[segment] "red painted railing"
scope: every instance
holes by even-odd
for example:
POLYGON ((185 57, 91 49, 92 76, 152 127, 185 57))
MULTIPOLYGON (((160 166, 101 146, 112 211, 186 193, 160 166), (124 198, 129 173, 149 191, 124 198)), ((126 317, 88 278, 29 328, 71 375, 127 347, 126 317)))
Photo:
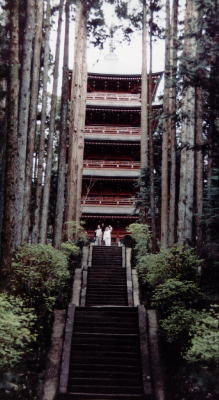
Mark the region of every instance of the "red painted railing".
POLYGON ((85 134, 88 135, 98 134, 117 135, 140 135, 140 128, 136 127, 124 127, 104 126, 96 126, 92 125, 94 126, 86 126, 85 129, 85 134))
POLYGON ((88 92, 86 97, 88 101, 90 100, 95 101, 95 100, 99 101, 103 101, 120 102, 118 101, 127 102, 134 102, 132 101, 140 102, 141 96, 140 98, 140 94, 126 93, 122 93, 114 92, 116 93, 110 92, 88 92))
POLYGON ((103 160, 84 160, 84 168, 104 168, 108 169, 112 168, 129 169, 139 169, 140 167, 140 162, 134 161, 122 161, 124 160, 119 161, 109 160, 111 161, 103 160))
POLYGON ((96 197, 83 197, 82 200, 82 204, 85 205, 94 205, 92 206, 101 205, 120 206, 128 206, 133 205, 133 198, 125 198, 109 196, 110 197, 103 196, 100 196, 96 197))

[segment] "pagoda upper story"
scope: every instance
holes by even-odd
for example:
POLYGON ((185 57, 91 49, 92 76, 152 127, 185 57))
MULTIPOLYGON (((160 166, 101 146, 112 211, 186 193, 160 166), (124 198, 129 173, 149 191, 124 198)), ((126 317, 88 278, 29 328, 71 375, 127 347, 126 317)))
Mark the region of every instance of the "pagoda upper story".
MULTIPOLYGON (((141 74, 129 75, 123 75, 101 74, 89 73, 87 86, 86 111, 86 117, 85 138, 90 139, 92 138, 98 140, 114 139, 116 141, 121 141, 126 140, 131 141, 140 140, 141 86, 141 74)), ((162 73, 154 73, 152 76, 152 101, 154 101, 155 97, 162 73)), ((160 112, 160 106, 153 105, 153 110, 154 120, 156 123, 156 117, 160 112)))
MULTIPOLYGON (((141 106, 141 74, 129 75, 123 75, 101 74, 89 73, 88 77, 87 92, 87 105, 96 103, 101 102, 101 104, 112 106, 113 103, 118 104, 122 106, 141 106)), ((152 76, 152 100, 153 102, 162 73, 153 73, 152 76)))

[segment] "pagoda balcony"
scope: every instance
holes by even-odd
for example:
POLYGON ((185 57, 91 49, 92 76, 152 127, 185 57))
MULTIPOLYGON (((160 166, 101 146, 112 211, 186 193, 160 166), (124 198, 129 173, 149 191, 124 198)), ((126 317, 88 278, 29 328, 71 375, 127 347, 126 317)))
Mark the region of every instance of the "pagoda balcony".
POLYGON ((135 127, 127 126, 129 127, 121 126, 109 126, 93 125, 89 125, 85 127, 85 138, 89 140, 95 139, 98 140, 108 140, 129 141, 140 141, 140 129, 139 127, 135 127))
POLYGON ((106 177, 130 177, 135 178, 139 177, 140 173, 140 162, 134 161, 115 161, 109 160, 111 161, 103 160, 84 160, 83 176, 90 176, 95 177, 93 176, 106 177))
POLYGON ((140 167, 140 162, 138 161, 127 161, 122 160, 118 161, 114 160, 84 160, 84 168, 103 168, 110 169, 114 168, 127 169, 139 169, 140 167))
POLYGON ((106 200, 107 199, 101 200, 97 198, 90 200, 86 199, 82 200, 81 206, 82 210, 82 213, 91 214, 104 215, 108 214, 119 215, 134 215, 135 211, 134 201, 130 199, 112 199, 106 200))
POLYGON ((122 106, 140 106, 141 104, 141 97, 139 93, 135 94, 136 93, 130 93, 108 92, 101 92, 97 91, 99 92, 89 92, 87 93, 86 102, 87 105, 93 105, 97 104, 113 106, 117 105, 122 106))
POLYGON ((84 161, 83 175, 84 177, 88 176, 93 177, 105 177, 116 178, 120 177, 129 178, 138 178, 140 174, 140 162, 118 161, 98 161, 90 160, 88 161, 84 161))
POLYGON ((102 206, 106 205, 113 206, 132 206, 134 201, 134 198, 127 198, 116 196, 97 196, 95 197, 82 197, 82 205, 102 206))

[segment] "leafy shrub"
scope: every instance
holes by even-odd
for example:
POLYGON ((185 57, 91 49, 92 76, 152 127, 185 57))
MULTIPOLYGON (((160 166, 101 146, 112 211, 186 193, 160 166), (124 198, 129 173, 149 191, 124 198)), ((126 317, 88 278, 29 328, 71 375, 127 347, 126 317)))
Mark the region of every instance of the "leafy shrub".
POLYGON ((135 242, 135 244, 134 248, 137 254, 137 258, 139 258, 144 255, 148 253, 151 249, 151 233, 148 225, 144 224, 133 223, 128 226, 127 230, 130 234, 132 238, 135 242))
POLYGON ((3 369, 15 366, 30 347, 30 343, 36 340, 36 336, 33 331, 33 327, 37 316, 34 314, 33 309, 27 308, 21 298, 1 293, 0 296, 0 369, 3 369))
POLYGON ((138 272, 141 280, 148 283, 153 286, 155 286, 164 283, 167 279, 174 278, 178 280, 180 279, 187 280, 192 280, 196 278, 198 271, 198 267, 203 262, 196 255, 192 249, 186 248, 181 246, 177 247, 176 246, 165 250, 161 250, 160 253, 154 254, 149 254, 139 258, 138 266, 138 272))
POLYGON ((155 288, 154 293, 152 297, 152 306, 156 308, 164 314, 168 314, 172 306, 175 306, 189 308, 199 302, 203 299, 203 295, 200 290, 196 283, 189 281, 182 281, 175 279, 168 279, 164 284, 159 285, 155 288))
POLYGON ((185 359, 191 362, 195 362, 196 363, 201 361, 204 364, 211 365, 217 367, 219 366, 219 306, 212 306, 209 312, 204 312, 191 328, 190 332, 191 338, 191 346, 185 355, 185 359))
POLYGON ((46 311, 52 311, 57 299, 61 296, 64 288, 69 278, 68 261, 65 254, 49 245, 36 244, 38 245, 26 245, 19 248, 14 256, 12 264, 11 287, 14 292, 24 295, 28 298, 31 305, 41 312, 46 311))
POLYGON ((61 250, 67 257, 76 256, 80 254, 80 248, 74 244, 73 244, 69 242, 65 242, 61 243, 61 250))
POLYGON ((189 338, 189 332, 192 326, 201 313, 193 309, 187 309, 181 306, 174 306, 169 309, 169 315, 165 318, 160 321, 160 325, 164 334, 165 334, 166 340, 170 343, 181 342, 182 345, 186 346, 187 342, 189 338))

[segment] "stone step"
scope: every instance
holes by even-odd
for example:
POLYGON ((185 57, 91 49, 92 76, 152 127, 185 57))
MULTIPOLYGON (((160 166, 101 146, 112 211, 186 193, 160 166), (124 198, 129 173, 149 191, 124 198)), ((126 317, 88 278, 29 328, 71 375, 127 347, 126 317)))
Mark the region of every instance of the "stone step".
POLYGON ((88 385, 82 384, 84 385, 74 385, 74 387, 69 385, 69 390, 71 393, 73 389, 75 391, 74 392, 95 393, 101 393, 108 394, 106 393, 117 394, 127 394, 131 393, 136 394, 142 394, 142 389, 138 386, 128 386, 123 387, 115 385, 88 385))
MULTIPOLYGON (((123 378, 112 376, 105 377, 107 376, 104 377, 97 377, 99 378, 93 377, 80 377, 82 378, 77 377, 71 378, 69 381, 69 387, 77 385, 84 385, 88 384, 92 386, 100 385, 101 386, 113 386, 111 385, 118 386, 122 386, 122 387, 127 385, 127 378, 123 377, 123 378)), ((129 377, 129 385, 138 387, 141 382, 141 380, 134 377, 129 377)))
POLYGON ((122 345, 120 344, 129 345, 138 344, 139 342, 139 338, 137 334, 127 334, 129 335, 119 334, 121 335, 115 334, 113 335, 112 333, 102 334, 94 333, 94 334, 79 332, 81 333, 77 333, 73 334, 74 343, 91 343, 95 344, 97 343, 100 345, 110 345, 108 344, 122 345))
POLYGON ((137 327, 135 326, 128 326, 124 325, 120 326, 120 325, 115 326, 105 325, 94 326, 90 324, 85 324, 82 326, 79 324, 75 323, 75 328, 74 332, 82 332, 86 331, 88 334, 88 332, 105 333, 103 332, 110 333, 125 333, 123 334, 130 333, 136 333, 137 331, 137 327), (128 329, 128 333, 127 331, 128 329))
POLYGON ((80 363, 84 361, 92 363, 92 362, 96 364, 105 362, 105 364, 110 363, 108 364, 113 364, 115 368, 118 364, 120 367, 118 368, 122 368, 126 363, 131 366, 138 368, 140 367, 139 356, 137 357, 128 357, 130 356, 125 357, 124 355, 120 357, 110 357, 108 356, 106 360, 104 357, 100 357, 98 353, 96 356, 90 355, 85 356, 81 356, 81 354, 78 354, 72 357, 71 365, 78 365, 79 361, 80 363))
POLYGON ((59 394, 58 400, 63 400, 121 400, 144 400, 143 396, 139 394, 127 394, 119 393, 121 394, 98 393, 70 392, 69 392, 65 394, 59 394))
MULTIPOLYGON (((106 290, 110 291, 111 289, 110 287, 109 289, 109 284, 108 280, 102 280, 102 284, 101 286, 101 281, 97 282, 97 280, 95 283, 91 283, 89 284, 89 288, 95 289, 96 286, 99 290, 106 290)), ((126 292, 127 290, 121 279, 121 281, 119 282, 112 282, 112 288, 114 288, 116 290, 122 290, 126 292)))
POLYGON ((119 294, 115 292, 101 292, 97 294, 96 291, 97 290, 89 290, 87 293, 87 298, 98 299, 107 299, 111 298, 114 302, 116 299, 120 300, 127 299, 126 292, 124 293, 120 292, 120 294, 119 294))
POLYGON ((112 372, 112 371, 121 373, 122 372, 127 374, 127 377, 129 373, 138 372, 135 367, 126 363, 123 365, 120 364, 119 367, 113 363, 108 363, 104 362, 107 360, 99 360, 101 361, 95 363, 91 361, 92 362, 88 362, 85 360, 81 360, 79 363, 78 361, 76 366, 74 363, 71 363, 71 371, 73 371, 77 368, 78 370, 89 371, 105 371, 108 373, 112 372))
POLYGON ((103 300, 97 301, 92 301, 88 299, 86 302, 86 305, 92 307, 104 305, 105 306, 116 306, 121 305, 119 306, 127 305, 127 301, 110 301, 112 300, 106 301, 108 300, 102 301, 103 300))
POLYGON ((114 285, 122 285, 126 290, 126 275, 122 274, 113 275, 113 277, 112 278, 112 274, 108 272, 108 273, 101 274, 94 272, 88 274, 87 285, 95 285, 97 282, 98 286, 101 282, 101 279, 103 283, 106 282, 110 283, 114 285))
POLYGON ((139 359, 139 351, 134 352, 132 348, 130 347, 126 349, 122 349, 120 350, 124 350, 119 352, 116 347, 107 348, 107 350, 105 349, 95 349, 93 350, 88 346, 77 345, 77 350, 75 346, 74 349, 74 354, 72 354, 72 362, 76 363, 75 362, 75 360, 78 360, 81 356, 81 360, 87 360, 91 359, 91 361, 97 358, 97 356, 99 360, 106 358, 107 362, 108 363, 109 363, 111 359, 118 360, 122 360, 129 359, 133 361, 138 361, 139 359), (82 354, 82 352, 86 352, 86 354, 82 354))
POLYGON ((99 369, 90 369, 86 370, 82 369, 78 369, 78 365, 74 370, 74 366, 72 366, 72 373, 74 377, 79 378, 86 378, 86 377, 90 379, 98 377, 102 377, 120 379, 125 379, 127 383, 127 379, 131 379, 135 378, 141 381, 141 372, 136 372, 136 370, 130 369, 129 371, 125 370, 120 370, 118 371, 112 370, 109 368, 104 370, 100 367, 99 369))
POLYGON ((128 330, 124 333, 128 333, 129 328, 133 330, 134 327, 137 332, 137 327, 133 326, 133 324, 134 320, 130 320, 126 321, 125 318, 119 325, 118 322, 116 319, 107 321, 102 321, 95 319, 97 320, 93 321, 91 319, 89 320, 83 320, 75 321, 75 327, 81 327, 83 331, 83 327, 85 328, 85 332, 88 326, 90 326, 98 328, 103 327, 110 328, 110 330, 118 327, 127 329, 128 330))

